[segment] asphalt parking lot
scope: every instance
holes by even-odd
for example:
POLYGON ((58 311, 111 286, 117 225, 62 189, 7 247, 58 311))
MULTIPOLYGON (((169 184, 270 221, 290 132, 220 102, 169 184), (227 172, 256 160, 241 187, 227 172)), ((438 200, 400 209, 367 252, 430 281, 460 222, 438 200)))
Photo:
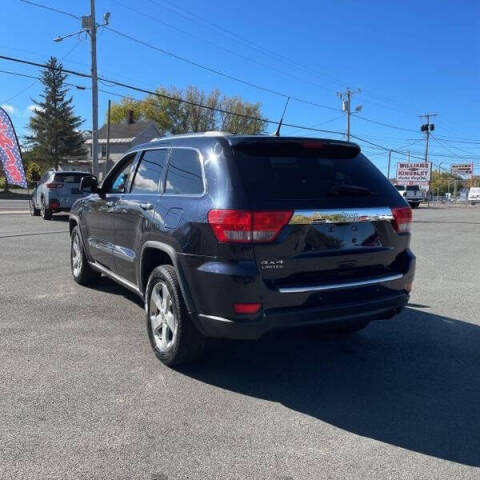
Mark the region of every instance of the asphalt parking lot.
POLYGON ((230 342, 217 345, 203 362, 174 371, 157 361, 148 344, 142 306, 132 294, 105 278, 94 288, 80 287, 71 280, 66 216, 47 222, 38 217, 12 214, 0 216, 0 479, 330 479, 436 479, 440 478, 479 479, 480 459, 480 208, 415 209, 412 248, 417 256, 417 273, 410 307, 393 320, 375 323, 349 338, 312 336, 300 331, 279 332, 256 343, 230 342))

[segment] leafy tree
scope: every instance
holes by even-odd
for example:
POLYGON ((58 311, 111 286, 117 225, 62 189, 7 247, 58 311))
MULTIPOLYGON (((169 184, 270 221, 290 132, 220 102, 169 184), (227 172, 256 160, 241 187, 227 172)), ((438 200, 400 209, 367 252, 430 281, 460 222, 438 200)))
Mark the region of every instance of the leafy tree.
POLYGON ((41 178, 42 171, 40 165, 33 161, 32 161, 27 164, 26 171, 26 175, 28 183, 33 183, 37 181, 41 178))
POLYGON ((190 85, 185 90, 160 88, 156 90, 157 95, 150 94, 143 100, 137 100, 127 97, 123 98, 120 103, 111 105, 111 123, 121 123, 127 119, 129 110, 133 112, 134 120, 142 120, 155 121, 160 130, 166 133, 175 134, 213 130, 224 130, 236 133, 256 134, 264 132, 266 124, 264 120, 255 120, 262 117, 260 102, 254 104, 244 101, 239 97, 231 97, 221 96, 220 92, 216 89, 209 93, 190 85), (229 114, 216 111, 220 109, 233 113, 229 114), (179 102, 174 99, 185 100, 190 103, 179 102), (209 108, 200 107, 194 104, 209 106, 209 108), (165 95, 173 98, 166 98, 158 95, 165 95))
POLYGON ((29 127, 31 134, 26 137, 27 144, 42 161, 47 166, 58 168, 60 162, 70 157, 82 156, 86 154, 83 144, 84 140, 78 129, 82 123, 80 117, 74 115, 72 97, 67 98, 67 90, 65 83, 67 75, 62 72, 62 65, 55 57, 51 57, 47 64, 49 66, 42 73, 41 80, 44 85, 44 90, 41 95, 41 101, 34 101, 36 107, 30 119, 29 127))
POLYGON ((457 177, 447 172, 439 172, 434 170, 432 173, 431 190, 434 195, 438 194, 443 196, 445 193, 449 192, 453 194, 454 190, 454 185, 455 179, 457 184, 457 192, 467 183, 459 177, 457 177))

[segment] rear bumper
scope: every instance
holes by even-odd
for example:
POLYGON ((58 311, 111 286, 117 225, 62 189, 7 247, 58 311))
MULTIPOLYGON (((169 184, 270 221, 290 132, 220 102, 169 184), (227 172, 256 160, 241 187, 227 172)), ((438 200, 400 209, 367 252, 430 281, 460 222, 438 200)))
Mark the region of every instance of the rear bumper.
POLYGON ((203 334, 212 337, 255 339, 273 329, 318 324, 342 323, 347 320, 373 320, 391 317, 407 304, 415 270, 415 256, 407 249, 402 255, 403 263, 402 272, 379 278, 366 278, 334 285, 313 285, 308 289, 303 285, 292 288, 271 288, 265 283, 254 262, 249 261, 232 263, 208 261, 204 257, 181 255, 181 266, 186 284, 188 284, 193 307, 191 314, 197 326, 203 334), (259 313, 251 315, 238 315, 233 310, 233 303, 259 303, 263 305, 259 313))
POLYGON ((389 318, 400 311, 408 302, 409 296, 406 292, 391 297, 352 304, 345 306, 305 307, 267 311, 255 319, 234 320, 221 317, 198 314, 196 318, 200 328, 204 335, 215 337, 241 339, 258 339, 269 331, 276 329, 314 325, 322 325, 329 326, 347 321, 376 320, 389 318))

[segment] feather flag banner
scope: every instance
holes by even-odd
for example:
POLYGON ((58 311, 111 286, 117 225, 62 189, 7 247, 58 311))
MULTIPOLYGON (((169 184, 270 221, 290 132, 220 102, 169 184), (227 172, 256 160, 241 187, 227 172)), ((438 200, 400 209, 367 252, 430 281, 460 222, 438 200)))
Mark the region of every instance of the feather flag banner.
POLYGON ((12 123, 6 111, 0 107, 0 158, 7 180, 8 184, 17 185, 23 188, 27 188, 27 184, 17 137, 12 123))

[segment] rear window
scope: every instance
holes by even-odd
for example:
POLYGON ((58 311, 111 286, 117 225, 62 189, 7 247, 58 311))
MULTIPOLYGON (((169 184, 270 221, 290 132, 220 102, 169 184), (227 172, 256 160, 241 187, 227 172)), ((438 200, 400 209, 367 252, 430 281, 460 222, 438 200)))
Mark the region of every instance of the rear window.
POLYGON ((56 173, 54 177, 54 182, 73 184, 80 183, 81 178, 85 177, 90 175, 86 173, 56 173))
POLYGON ((401 185, 395 185, 395 188, 399 191, 405 191, 405 186, 401 185))
POLYGON ((411 186, 407 186, 406 189, 408 191, 417 191, 419 190, 419 186, 418 185, 415 185, 411 186))
POLYGON ((334 156, 339 158, 325 157, 321 150, 299 151, 293 156, 286 149, 283 154, 277 150, 274 155, 259 154, 251 151, 242 151, 237 147, 235 151, 236 162, 245 188, 249 196, 266 200, 301 199, 351 198, 360 196, 376 198, 380 195, 391 195, 393 189, 390 184, 378 169, 361 154, 354 152, 354 156, 349 158, 345 153, 334 156))
POLYGON ((190 149, 186 149, 174 148, 170 158, 167 172, 165 193, 169 194, 178 195, 198 195, 204 193, 204 188, 201 163, 197 151, 190 149))

